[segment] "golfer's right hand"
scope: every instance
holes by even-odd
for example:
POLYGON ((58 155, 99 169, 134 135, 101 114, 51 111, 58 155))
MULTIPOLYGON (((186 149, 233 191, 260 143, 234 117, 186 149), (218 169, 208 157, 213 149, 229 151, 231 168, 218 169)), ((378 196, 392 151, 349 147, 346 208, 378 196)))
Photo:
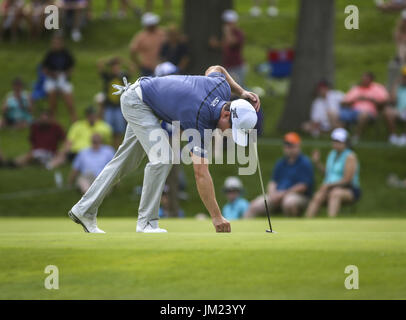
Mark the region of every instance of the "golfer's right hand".
POLYGON ((220 217, 211 219, 216 230, 216 232, 231 232, 231 227, 230 223, 226 219, 221 216, 220 217))

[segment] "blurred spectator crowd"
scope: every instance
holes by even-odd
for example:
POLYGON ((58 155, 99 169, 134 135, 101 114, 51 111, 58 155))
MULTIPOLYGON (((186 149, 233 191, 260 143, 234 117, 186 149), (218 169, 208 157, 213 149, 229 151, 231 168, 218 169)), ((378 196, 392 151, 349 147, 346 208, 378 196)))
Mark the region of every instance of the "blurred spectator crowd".
MULTIPOLYGON (((65 40, 67 33, 76 42, 82 40, 82 30, 92 18, 92 0, 3 0, 0 7, 1 20, 0 39, 16 41, 24 32, 35 38, 43 33, 45 6, 55 4, 62 14, 62 32, 53 33, 49 48, 37 68, 37 76, 33 87, 27 86, 22 77, 15 77, 10 86, 10 92, 4 97, 1 108, 0 128, 29 129, 29 149, 14 159, 10 159, 0 152, 0 166, 19 168, 37 162, 49 170, 54 170, 68 162, 73 165, 67 181, 68 185, 76 187, 81 193, 85 193, 99 173, 112 158, 126 131, 126 122, 121 112, 119 96, 113 94, 113 84, 123 85, 123 77, 130 79, 135 76, 164 76, 174 74, 186 74, 191 59, 186 37, 174 23, 162 28, 159 16, 153 12, 154 0, 146 0, 144 11, 130 0, 106 0, 102 19, 113 18, 113 2, 118 4, 117 18, 121 19, 131 13, 140 18, 142 28, 129 42, 129 60, 118 56, 100 58, 95 67, 102 84, 99 92, 94 92, 94 103, 86 108, 84 114, 78 112, 75 100, 72 79, 77 62, 75 56, 68 47, 65 40), (61 101, 66 107, 71 122, 66 131, 58 120, 58 105, 61 101)), ((359 142, 367 125, 376 125, 379 116, 384 119, 387 127, 389 144, 406 147, 406 10, 401 15, 395 31, 396 57, 388 63, 388 83, 384 85, 376 82, 373 72, 364 72, 358 83, 344 92, 334 89, 331 83, 323 79, 316 85, 309 120, 302 124, 302 131, 315 138, 325 135, 331 137, 332 149, 323 165, 317 150, 309 157, 301 152, 301 137, 293 131, 285 135, 283 141, 283 156, 276 164, 268 182, 266 198, 272 211, 281 211, 287 216, 298 216, 303 213, 307 217, 314 217, 325 203, 329 216, 336 217, 344 203, 353 204, 361 198, 361 190, 359 178, 360 164, 352 146, 359 142), (324 176, 322 184, 315 193, 314 167, 324 176)), ((234 10, 227 10, 222 14, 223 25, 221 37, 212 36, 208 41, 208 47, 222 52, 222 63, 240 85, 246 86, 247 67, 243 55, 245 34, 238 24, 239 16, 234 10)), ((262 195, 251 201, 245 199, 242 181, 236 177, 228 177, 225 182, 223 190, 228 203, 223 207, 223 215, 228 219, 250 218, 265 213, 264 199, 262 195)), ((171 202, 171 181, 169 180, 161 201, 160 217, 174 216, 171 202)), ((250 11, 251 16, 259 17, 263 1, 256 0, 250 11)), ((276 1, 268 1, 267 15, 272 17, 278 15, 276 1)), ((393 186, 402 186, 406 183, 396 176, 391 176, 387 183, 393 186)), ((171 16, 171 0, 164 0, 165 16, 171 16)), ((183 174, 182 169, 178 168, 172 179, 178 180, 183 174)), ((263 113, 260 113, 257 129, 262 132, 263 113)), ((171 137, 171 125, 163 122, 162 126, 171 137)), ((184 216, 182 209, 175 205, 175 216, 184 216)), ((294 57, 292 52, 284 51, 283 56, 294 57)), ((284 67, 283 77, 289 74, 290 70, 284 67)))

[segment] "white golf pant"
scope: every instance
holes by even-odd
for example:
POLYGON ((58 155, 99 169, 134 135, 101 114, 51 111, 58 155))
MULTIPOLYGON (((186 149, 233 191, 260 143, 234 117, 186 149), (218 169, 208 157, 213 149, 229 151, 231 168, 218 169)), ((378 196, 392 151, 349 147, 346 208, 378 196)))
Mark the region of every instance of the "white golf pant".
MULTIPOLYGON (((150 221, 153 225, 157 225, 159 207, 161 197, 166 180, 171 168, 171 161, 159 161, 154 158, 149 156, 149 151, 156 142, 150 140, 150 133, 154 130, 162 130, 159 119, 155 116, 151 108, 142 101, 142 95, 138 80, 124 92, 121 97, 121 109, 124 117, 128 123, 124 139, 117 151, 113 159, 109 162, 77 204, 72 208, 72 212, 77 215, 95 216, 102 201, 115 183, 132 170, 138 167, 146 154, 148 155, 149 161, 145 167, 143 185, 138 215, 138 226, 144 228, 150 221)), ((171 149, 168 139, 160 142, 168 144, 167 148, 171 149)))

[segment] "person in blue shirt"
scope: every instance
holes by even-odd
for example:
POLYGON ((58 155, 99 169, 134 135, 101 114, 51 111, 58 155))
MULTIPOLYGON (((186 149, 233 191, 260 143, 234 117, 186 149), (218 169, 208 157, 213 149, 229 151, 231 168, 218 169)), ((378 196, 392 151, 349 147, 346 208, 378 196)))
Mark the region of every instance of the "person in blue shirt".
POLYGON ((207 69, 204 76, 193 76, 171 75, 163 77, 141 77, 133 84, 129 84, 124 77, 124 86, 114 85, 120 95, 122 113, 128 124, 124 139, 113 159, 107 165, 78 203, 68 212, 70 218, 84 228, 85 232, 104 233, 97 225, 97 215, 98 209, 111 187, 126 174, 140 165, 144 157, 149 156, 144 172, 144 178, 136 231, 144 233, 163 233, 168 231, 158 227, 160 201, 165 182, 172 165, 172 148, 160 124, 162 120, 171 123, 178 120, 181 130, 193 129, 192 141, 188 144, 191 161, 193 165, 197 189, 201 199, 212 218, 212 222, 216 232, 231 232, 230 223, 222 215, 216 199, 213 182, 208 167, 207 150, 204 150, 205 129, 224 131, 231 128, 233 140, 241 146, 247 146, 248 142, 247 134, 255 127, 260 106, 259 97, 254 93, 246 91, 234 81, 225 68, 221 66, 212 66, 207 69), (156 152, 157 133, 160 146, 161 153, 156 152), (230 102, 231 93, 241 98, 230 102))
POLYGON ((360 166, 356 155, 349 147, 349 136, 348 131, 343 128, 336 128, 331 134, 333 150, 329 153, 325 167, 320 163, 320 155, 317 150, 313 155, 313 159, 317 166, 325 175, 323 183, 319 190, 315 193, 306 211, 305 216, 309 218, 315 217, 323 204, 327 203, 329 217, 336 217, 343 203, 351 203, 359 200, 361 194, 359 174, 360 166))
POLYGON ((243 215, 249 206, 249 202, 242 197, 243 187, 241 180, 236 177, 231 176, 231 177, 226 178, 224 185, 223 190, 227 198, 227 204, 223 207, 222 212, 224 218, 228 220, 232 220, 241 219, 243 215))
MULTIPOLYGON (((272 210, 282 210, 283 214, 287 216, 298 216, 305 208, 313 191, 314 177, 313 167, 310 159, 301 153, 301 139, 299 135, 293 131, 284 136, 284 157, 277 162, 273 170, 271 180, 268 185, 267 199, 272 210)), ((263 196, 261 195, 252 201, 249 208, 244 215, 247 219, 265 213, 265 206, 263 196)))
POLYGON ((105 166, 114 156, 114 149, 110 146, 102 144, 103 140, 99 134, 94 134, 92 137, 92 146, 81 151, 78 154, 73 161, 72 170, 69 177, 69 184, 72 185, 75 181, 82 194, 86 192, 95 179, 101 172, 105 166))

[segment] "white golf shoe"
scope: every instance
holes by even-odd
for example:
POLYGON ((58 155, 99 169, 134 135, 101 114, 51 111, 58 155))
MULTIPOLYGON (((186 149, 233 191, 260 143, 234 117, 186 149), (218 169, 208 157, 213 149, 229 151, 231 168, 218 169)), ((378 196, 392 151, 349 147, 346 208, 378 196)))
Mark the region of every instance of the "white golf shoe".
POLYGON ((90 233, 105 233, 105 232, 97 227, 97 221, 96 216, 92 216, 76 215, 71 211, 69 211, 68 214, 71 219, 76 223, 81 225, 83 228, 85 232, 90 233))
POLYGON ((159 228, 158 225, 158 221, 151 221, 147 223, 147 225, 143 228, 142 228, 138 225, 137 224, 136 232, 143 233, 167 233, 167 230, 159 228))

